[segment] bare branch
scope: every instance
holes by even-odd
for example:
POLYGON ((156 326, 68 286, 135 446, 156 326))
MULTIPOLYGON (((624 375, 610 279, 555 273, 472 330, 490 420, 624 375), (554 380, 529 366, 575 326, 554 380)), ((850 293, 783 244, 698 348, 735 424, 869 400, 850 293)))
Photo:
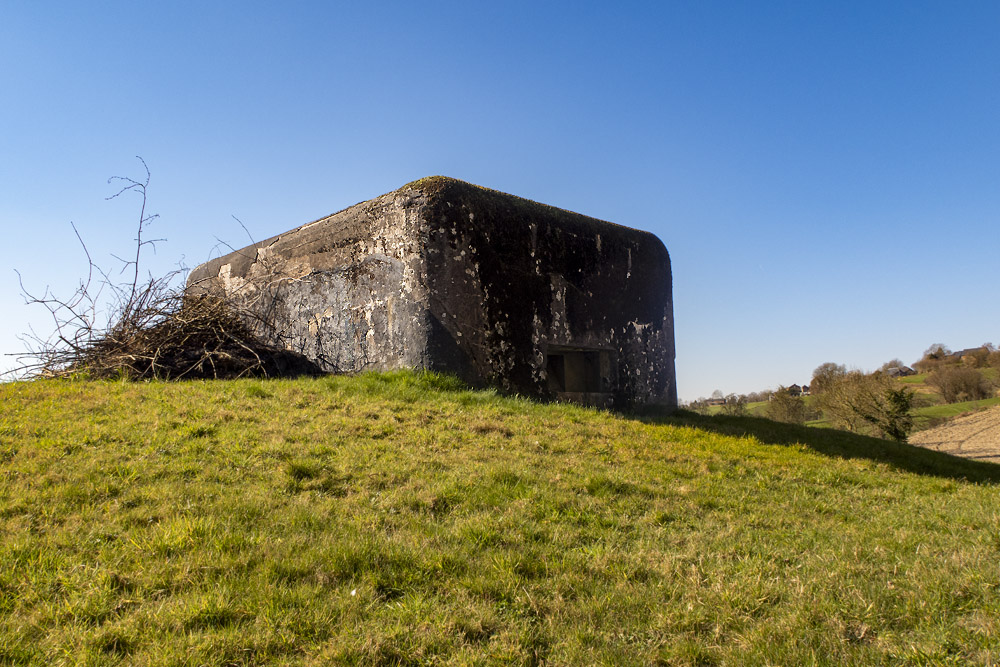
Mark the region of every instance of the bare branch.
POLYGON ((216 295, 195 297, 186 294, 180 282, 181 270, 140 280, 143 248, 164 240, 145 238, 146 227, 159 216, 146 214, 150 172, 144 160, 139 157, 147 175, 144 180, 116 176, 107 181, 120 183, 122 188, 106 199, 110 200, 132 191, 142 198, 136 225, 134 255, 128 260, 112 255, 121 265, 118 276, 128 272, 132 279, 117 283, 108 270, 96 265, 75 224, 73 228, 87 259, 87 275, 69 299, 59 299, 47 286, 40 297, 25 288, 20 272, 17 277, 27 304, 38 304, 48 311, 54 330, 48 337, 39 336, 32 328, 22 339, 27 351, 17 358, 25 362, 9 375, 55 377, 85 373, 90 377, 161 378, 240 377, 246 375, 317 374, 318 368, 302 356, 276 345, 284 336, 275 331, 268 313, 253 313, 253 307, 262 296, 280 290, 280 280, 264 280, 258 289, 226 299, 216 295))

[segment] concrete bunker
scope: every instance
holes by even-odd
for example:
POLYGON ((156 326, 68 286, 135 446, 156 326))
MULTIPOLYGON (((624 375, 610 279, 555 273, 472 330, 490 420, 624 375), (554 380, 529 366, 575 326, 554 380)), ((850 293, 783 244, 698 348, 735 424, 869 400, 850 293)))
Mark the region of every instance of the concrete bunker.
POLYGON ((198 266, 188 278, 188 294, 217 294, 238 303, 268 343, 303 354, 328 373, 417 368, 453 373, 475 386, 494 386, 506 391, 612 407, 652 404, 676 406, 670 260, 665 246, 654 235, 444 177, 430 177, 198 266))

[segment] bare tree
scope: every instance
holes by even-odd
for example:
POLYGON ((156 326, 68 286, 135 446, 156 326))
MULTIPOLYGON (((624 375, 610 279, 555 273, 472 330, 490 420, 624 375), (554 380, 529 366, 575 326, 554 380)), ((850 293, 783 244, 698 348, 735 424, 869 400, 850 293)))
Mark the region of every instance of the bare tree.
POLYGON ((948 366, 938 368, 931 372, 927 379, 927 383, 936 388, 940 392, 946 403, 983 399, 989 397, 993 392, 993 388, 990 382, 976 369, 968 366, 948 366))
POLYGON ((820 399, 823 409, 835 424, 850 431, 870 431, 875 435, 905 442, 913 422, 911 412, 913 392, 899 385, 882 372, 866 374, 856 370, 847 374, 828 387, 820 399))
POLYGON ((831 362, 826 362, 817 367, 813 373, 810 386, 810 393, 815 396, 821 395, 824 392, 841 378, 847 374, 847 370, 844 365, 831 362))
POLYGON ((765 409, 767 417, 772 420, 795 424, 803 424, 808 419, 807 408, 804 400, 799 396, 794 396, 787 387, 780 387, 772 396, 765 409))
POLYGON ((947 360, 952 352, 947 346, 941 343, 935 343, 928 347, 924 352, 921 359, 914 363, 914 367, 922 372, 929 372, 947 360))
POLYGON ((725 402, 722 407, 722 412, 727 415, 734 416, 745 416, 747 413, 747 407, 748 399, 746 395, 729 394, 725 398, 725 402))

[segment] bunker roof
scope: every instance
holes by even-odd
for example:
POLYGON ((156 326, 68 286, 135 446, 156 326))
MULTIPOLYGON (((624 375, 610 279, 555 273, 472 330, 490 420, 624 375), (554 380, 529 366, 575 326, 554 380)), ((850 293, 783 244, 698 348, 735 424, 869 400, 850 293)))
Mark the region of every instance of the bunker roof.
MULTIPOLYGON (((518 218, 529 219, 541 219, 569 227, 586 227, 585 231, 612 234, 616 231, 624 235, 647 235, 650 241, 660 244, 660 240, 651 233, 535 201, 447 176, 433 175, 412 181, 382 196, 388 196, 406 191, 416 191, 426 196, 428 205, 451 202, 469 205, 484 209, 487 215, 477 218, 481 222, 491 219, 490 213, 503 214, 504 219, 510 219, 512 213, 518 218)), ((317 220, 325 220, 347 209, 342 210, 317 220)))

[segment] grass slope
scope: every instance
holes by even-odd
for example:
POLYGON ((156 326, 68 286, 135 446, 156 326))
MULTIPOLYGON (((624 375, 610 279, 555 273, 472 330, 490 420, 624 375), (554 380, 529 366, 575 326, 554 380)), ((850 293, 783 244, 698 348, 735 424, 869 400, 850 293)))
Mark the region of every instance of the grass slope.
POLYGON ((546 405, 456 389, 448 378, 404 373, 353 378, 144 384, 52 381, 0 385, 0 664, 541 664, 893 664, 986 663, 1000 653, 1000 467, 828 430, 782 426, 762 420, 691 415, 626 417, 563 405, 546 405))
POLYGON ((956 417, 980 411, 1000 404, 1000 397, 996 397, 979 400, 959 402, 950 404, 944 403, 921 407, 914 410, 914 420, 915 430, 922 430, 936 426, 956 417))
MULTIPOLYGON (((918 431, 934 427, 954 418, 966 414, 986 409, 1000 404, 1000 397, 994 397, 978 400, 947 404, 937 388, 927 383, 929 373, 922 373, 900 378, 897 380, 916 392, 915 407, 913 411, 914 421, 914 430, 918 431)), ((987 368, 978 370, 986 379, 993 383, 997 382, 997 369, 987 368)))

